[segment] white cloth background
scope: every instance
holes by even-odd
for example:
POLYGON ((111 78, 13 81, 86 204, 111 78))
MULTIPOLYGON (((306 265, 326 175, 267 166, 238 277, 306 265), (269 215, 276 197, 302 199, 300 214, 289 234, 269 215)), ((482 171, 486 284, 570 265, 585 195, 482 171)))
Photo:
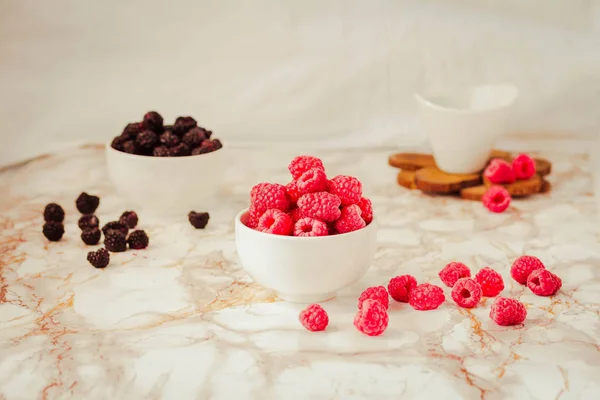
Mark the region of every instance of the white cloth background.
POLYGON ((415 116, 413 93, 418 87, 512 81, 522 91, 510 124, 513 129, 535 133, 552 131, 588 135, 595 134, 600 126, 600 0, 194 0, 178 1, 140 0, 66 1, 4 0, 0 2, 0 129, 3 144, 0 148, 0 164, 5 164, 74 144, 106 141, 128 122, 140 118, 144 112, 153 108, 169 118, 190 113, 226 142, 324 142, 338 146, 393 144, 413 140, 421 135, 415 116))

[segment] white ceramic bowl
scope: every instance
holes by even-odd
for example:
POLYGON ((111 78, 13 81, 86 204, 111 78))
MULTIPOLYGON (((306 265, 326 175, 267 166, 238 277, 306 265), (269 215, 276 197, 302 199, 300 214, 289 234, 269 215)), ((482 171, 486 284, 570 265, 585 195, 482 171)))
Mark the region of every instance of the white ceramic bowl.
POLYGON ((149 217, 172 217, 181 216, 185 219, 190 210, 205 211, 214 203, 216 195, 221 185, 228 166, 227 159, 227 152, 225 148, 206 154, 181 157, 155 157, 135 155, 116 150, 107 143, 106 148, 106 158, 108 171, 110 179, 116 187, 118 194, 130 201, 149 217))
POLYGON ((321 237, 299 237, 275 235, 260 232, 247 227, 248 210, 244 210, 235 217, 235 236, 237 253, 242 266, 257 283, 278 293, 279 297, 285 301, 297 303, 315 303, 324 301, 335 297, 337 291, 341 290, 362 278, 370 266, 376 250, 377 222, 376 218, 364 229, 344 234, 321 237))

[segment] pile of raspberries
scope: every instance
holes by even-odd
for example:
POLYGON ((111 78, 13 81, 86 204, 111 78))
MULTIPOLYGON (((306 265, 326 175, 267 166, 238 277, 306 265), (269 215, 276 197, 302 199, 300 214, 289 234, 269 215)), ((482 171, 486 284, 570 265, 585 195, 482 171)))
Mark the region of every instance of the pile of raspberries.
POLYGON ((487 209, 496 213, 502 213, 509 207, 511 200, 511 195, 505 188, 499 185, 513 183, 517 180, 526 180, 532 178, 536 172, 536 167, 535 162, 528 154, 519 154, 512 162, 512 164, 503 159, 497 158, 492 159, 484 171, 484 177, 488 179, 493 185, 488 189, 482 198, 482 202, 487 209))
POLYGON ((348 233, 363 228, 373 220, 372 204, 370 200, 362 196, 362 183, 355 177, 339 175, 328 180, 322 161, 318 158, 304 155, 295 157, 288 166, 293 180, 284 186, 274 183, 259 183, 252 188, 247 226, 258 231, 278 235, 289 235, 303 237, 314 237, 348 233))
POLYGON ((120 136, 114 138, 111 145, 114 149, 131 154, 160 157, 177 157, 204 154, 215 151, 223 147, 219 139, 211 139, 212 132, 196 125, 197 121, 189 116, 178 117, 173 125, 164 125, 162 116, 153 110, 144 115, 142 122, 129 123, 124 129, 120 136))
MULTIPOLYGON (((398 302, 408 303, 416 310, 434 310, 444 303, 446 298, 442 287, 428 283, 419 284, 412 275, 402 275, 390 279, 387 289, 382 286, 370 287, 363 291, 358 300, 358 310, 354 318, 354 325, 358 331, 369 336, 380 336, 387 328, 389 321, 388 311, 389 297, 398 302)), ((470 270, 465 264, 458 262, 451 262, 438 273, 442 282, 451 289, 451 298, 459 307, 472 308, 478 305, 482 297, 496 297, 490 309, 490 318, 500 326, 516 325, 523 323, 527 315, 526 307, 517 299, 496 296, 504 289, 503 277, 497 272, 489 267, 482 268, 472 279, 470 270)), ((526 255, 518 258, 513 262, 510 271, 511 277, 520 284, 525 285, 537 296, 553 296, 562 287, 562 281, 558 276, 547 270, 540 259, 526 255)), ((311 304, 299 314, 300 323, 310 331, 320 331, 325 330, 329 322, 328 314, 319 304, 311 304)))

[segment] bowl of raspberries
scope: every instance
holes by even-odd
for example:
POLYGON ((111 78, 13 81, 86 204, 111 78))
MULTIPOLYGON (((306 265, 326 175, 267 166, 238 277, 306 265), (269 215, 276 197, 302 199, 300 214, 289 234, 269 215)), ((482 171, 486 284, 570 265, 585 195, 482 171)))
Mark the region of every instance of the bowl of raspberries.
POLYGON ((226 157, 220 140, 212 137, 212 132, 199 126, 194 118, 187 116, 177 117, 172 125, 166 125, 159 113, 152 111, 145 114, 142 121, 127 124, 120 135, 113 138, 106 146, 107 166, 110 178, 120 194, 145 211, 146 215, 157 216, 186 215, 189 210, 202 205, 214 196, 220 185, 227 166, 226 157))
POLYGON ((355 177, 340 175, 328 179, 321 159, 310 156, 299 156, 294 158, 288 167, 293 179, 286 185, 265 182, 255 185, 251 190, 249 208, 240 212, 235 218, 235 235, 237 252, 242 266, 257 283, 276 291, 282 300, 299 303, 313 303, 334 298, 337 292, 363 277, 370 265, 376 250, 377 223, 374 217, 371 201, 363 196, 361 182, 355 177))

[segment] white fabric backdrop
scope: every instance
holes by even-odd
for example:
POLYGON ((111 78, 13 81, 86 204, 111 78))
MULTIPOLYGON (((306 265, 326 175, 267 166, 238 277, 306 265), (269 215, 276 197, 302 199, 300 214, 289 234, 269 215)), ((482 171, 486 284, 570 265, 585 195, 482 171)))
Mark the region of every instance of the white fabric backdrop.
POLYGON ((555 131, 594 135, 600 128, 600 0, 216 0, 158 1, 4 0, 0 2, 0 126, 3 144, 0 148, 0 165, 73 144, 105 141, 119 132, 126 122, 137 119, 148 109, 156 109, 169 118, 190 113, 227 143, 270 141, 325 141, 338 146, 395 144, 420 137, 412 95, 416 88, 511 80, 522 90, 511 125, 515 129, 536 132, 555 131))

